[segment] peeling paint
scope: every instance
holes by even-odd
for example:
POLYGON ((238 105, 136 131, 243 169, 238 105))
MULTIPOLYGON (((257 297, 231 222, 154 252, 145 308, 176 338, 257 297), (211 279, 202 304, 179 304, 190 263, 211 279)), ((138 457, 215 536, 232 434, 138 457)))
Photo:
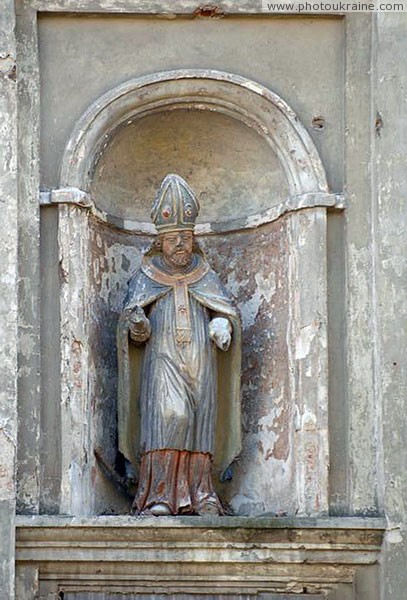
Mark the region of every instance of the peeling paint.
POLYGON ((316 322, 311 324, 301 327, 299 336, 296 341, 296 346, 295 359, 300 360, 306 358, 310 351, 311 345, 317 333, 318 329, 316 322))
POLYGON ((9 500, 14 500, 15 496, 15 454, 16 448, 15 435, 13 438, 11 435, 5 428, 0 427, 0 453, 1 457, 0 470, 0 501, 9 500))
POLYGON ((391 544, 399 545, 404 543, 404 539, 401 532, 401 528, 400 526, 398 527, 394 527, 389 530, 389 528, 386 532, 385 535, 385 539, 386 543, 391 544))

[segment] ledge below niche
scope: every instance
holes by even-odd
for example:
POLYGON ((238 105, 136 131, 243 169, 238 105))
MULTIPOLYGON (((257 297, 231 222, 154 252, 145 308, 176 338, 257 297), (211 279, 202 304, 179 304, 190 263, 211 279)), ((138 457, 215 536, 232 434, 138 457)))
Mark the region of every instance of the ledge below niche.
MULTIPOLYGON (((224 599, 246 597, 274 598, 274 594, 283 594, 282 599, 306 592, 305 598, 329 598, 353 598, 353 583, 358 571, 371 568, 378 561, 386 523, 380 518, 328 518, 212 517, 151 517, 105 516, 91 518, 62 516, 18 516, 16 538, 17 567, 21 581, 27 582, 25 572, 37 577, 41 598, 56 598, 62 590, 68 599, 97 598, 101 592, 114 600, 117 594, 125 594, 126 598, 158 594, 173 598, 178 594, 213 594, 213 590, 224 599), (339 585, 342 591, 340 596, 335 595, 339 585)), ((19 599, 29 598, 21 591, 19 599)))

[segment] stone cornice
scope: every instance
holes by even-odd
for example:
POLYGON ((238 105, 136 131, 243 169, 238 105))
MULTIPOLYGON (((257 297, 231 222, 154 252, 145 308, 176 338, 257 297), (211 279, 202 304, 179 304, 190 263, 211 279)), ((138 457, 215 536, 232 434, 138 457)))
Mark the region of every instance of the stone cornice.
POLYGON ((384 520, 379 518, 303 518, 294 519, 261 517, 257 518, 231 517, 214 518, 174 517, 161 518, 116 516, 85 518, 61 517, 21 517, 17 518, 17 559, 27 561, 75 561, 88 560, 146 562, 187 561, 192 562, 279 563, 318 563, 344 565, 372 564, 377 560, 385 527, 384 520))
POLYGON ((85 518, 36 516, 21 517, 17 518, 16 547, 17 568, 32 568, 38 575, 40 588, 43 594, 84 591, 126 593, 212 593, 215 589, 218 594, 256 594, 260 592, 326 594, 340 586, 352 587, 357 569, 377 563, 385 527, 384 519, 377 518, 306 518, 182 517, 143 517, 113 516, 85 518))

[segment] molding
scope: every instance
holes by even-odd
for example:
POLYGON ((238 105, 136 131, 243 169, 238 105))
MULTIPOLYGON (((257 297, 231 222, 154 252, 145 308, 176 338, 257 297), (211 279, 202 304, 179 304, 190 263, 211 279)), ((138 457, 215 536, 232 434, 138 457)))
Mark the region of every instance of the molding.
POLYGON ((189 591, 202 592, 215 585, 218 593, 236 592, 275 591, 302 591, 305 584, 311 593, 326 591, 341 583, 352 583, 357 568, 377 563, 385 527, 384 519, 340 518, 310 519, 219 517, 106 517, 84 518, 60 517, 21 517, 17 518, 17 564, 39 566, 41 579, 68 590, 158 591, 189 591))
POLYGON ((372 530, 383 533, 388 525, 385 516, 359 517, 355 516, 315 517, 276 517, 264 514, 255 517, 233 516, 191 516, 161 517, 122 515, 105 515, 89 517, 78 517, 67 515, 16 515, 16 527, 20 530, 35 529, 39 530, 65 528, 76 530, 87 528, 103 528, 128 527, 135 530, 142 529, 186 529, 187 526, 194 529, 213 529, 221 531, 232 528, 238 530, 238 528, 260 530, 289 530, 294 529, 334 531, 338 530, 351 532, 372 530))
MULTIPOLYGON (((196 16, 200 8, 207 6, 212 7, 213 3, 200 2, 196 0, 159 0, 138 0, 136 4, 133 0, 31 0, 31 4, 36 10, 45 12, 108 13, 142 15, 158 15, 172 19, 178 15, 191 17, 196 16)), ((216 13, 213 18, 221 18, 225 15, 256 15, 271 16, 271 14, 261 10, 261 2, 257 0, 239 0, 238 4, 236 0, 221 0, 216 3, 216 13)))
MULTIPOLYGON (((290 197, 265 211, 239 219, 204 223, 197 224, 195 230, 196 235, 210 235, 231 232, 246 229, 255 229, 261 226, 272 222, 289 213, 305 209, 321 207, 337 210, 343 210, 347 207, 345 195, 323 192, 301 194, 290 197)), ((70 187, 51 190, 40 194, 40 206, 46 206, 60 204, 72 204, 89 210, 98 219, 128 233, 150 235, 156 235, 156 230, 152 223, 120 218, 99 209, 95 204, 88 193, 77 188, 70 187)))
POLYGON ((83 267, 90 263, 88 213, 74 204, 60 203, 58 207, 58 237, 60 280, 60 314, 61 400, 60 404, 61 426, 61 496, 60 511, 64 513, 81 514, 90 514, 93 499, 90 483, 89 451, 88 449, 92 426, 89 388, 90 350, 89 329, 91 321, 89 295, 89 269, 83 267))
POLYGON ((92 208, 94 204, 89 195, 85 192, 77 188, 71 188, 67 187, 67 188, 54 189, 49 191, 44 191, 40 192, 40 205, 43 206, 55 204, 64 204, 62 203, 73 204, 85 208, 92 208))

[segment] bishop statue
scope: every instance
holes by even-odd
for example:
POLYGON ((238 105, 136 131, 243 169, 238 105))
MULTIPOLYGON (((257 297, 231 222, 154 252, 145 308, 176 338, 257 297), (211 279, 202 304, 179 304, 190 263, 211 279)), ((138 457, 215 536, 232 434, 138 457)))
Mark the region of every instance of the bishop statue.
POLYGON ((143 257, 142 264, 129 281, 127 295, 118 328, 118 356, 119 378, 118 413, 119 450, 139 470, 138 487, 133 506, 135 513, 143 515, 223 515, 223 507, 213 484, 221 480, 240 451, 240 383, 241 330, 238 313, 223 284, 208 263, 195 238, 194 229, 200 207, 197 198, 185 180, 171 173, 164 178, 152 207, 151 217, 158 235, 150 250, 143 257))

